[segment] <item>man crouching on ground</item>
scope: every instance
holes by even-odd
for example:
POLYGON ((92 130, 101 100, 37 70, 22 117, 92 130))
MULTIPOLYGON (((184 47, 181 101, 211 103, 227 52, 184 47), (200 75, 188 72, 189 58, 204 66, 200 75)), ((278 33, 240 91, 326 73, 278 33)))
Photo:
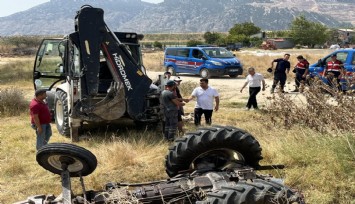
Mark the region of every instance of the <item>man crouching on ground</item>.
POLYGON ((176 83, 172 80, 168 80, 165 86, 165 90, 162 92, 161 96, 161 100, 164 107, 165 125, 164 136, 168 141, 172 141, 176 138, 175 137, 177 131, 178 119, 178 112, 179 106, 183 106, 186 104, 184 103, 179 101, 175 94, 174 93, 176 87, 176 83))

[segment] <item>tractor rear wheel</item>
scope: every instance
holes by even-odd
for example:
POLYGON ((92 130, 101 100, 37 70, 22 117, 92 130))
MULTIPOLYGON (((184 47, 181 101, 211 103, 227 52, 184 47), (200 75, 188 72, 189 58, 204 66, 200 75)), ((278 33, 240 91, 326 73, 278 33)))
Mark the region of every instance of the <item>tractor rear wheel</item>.
POLYGON ((167 175, 168 174, 171 178, 182 172, 188 171, 192 171, 205 168, 207 167, 215 169, 221 169, 231 162, 241 163, 241 164, 256 168, 259 167, 259 162, 262 158, 261 153, 261 147, 256 139, 246 131, 234 127, 226 126, 228 127, 220 126, 214 126, 210 127, 200 128, 195 132, 187 133, 184 137, 176 139, 174 145, 170 147, 165 162, 167 175))
POLYGON ((216 204, 242 204, 246 203, 267 204, 276 204, 274 203, 283 204, 303 204, 303 198, 299 194, 294 192, 287 187, 279 183, 273 181, 269 181, 261 179, 254 179, 249 182, 243 181, 239 181, 236 185, 234 184, 222 186, 220 191, 215 192, 207 194, 207 198, 203 203, 216 204))

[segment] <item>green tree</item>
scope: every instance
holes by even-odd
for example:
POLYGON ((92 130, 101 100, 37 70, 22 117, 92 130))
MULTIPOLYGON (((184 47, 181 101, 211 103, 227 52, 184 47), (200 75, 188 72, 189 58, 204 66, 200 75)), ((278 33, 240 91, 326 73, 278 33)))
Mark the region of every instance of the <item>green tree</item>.
POLYGON ((290 30, 290 36, 293 40, 295 44, 306 45, 310 47, 314 47, 314 45, 319 44, 324 44, 329 38, 329 34, 327 31, 327 27, 319 23, 315 22, 309 21, 303 16, 299 16, 294 19, 291 24, 290 30))
POLYGON ((236 24, 229 30, 229 34, 234 36, 235 35, 243 35, 248 36, 259 33, 261 30, 260 28, 254 25, 254 23, 249 22, 245 22, 240 24, 236 24))
POLYGON ((158 41, 154 41, 153 46, 153 47, 162 49, 163 45, 162 43, 158 41))
POLYGON ((189 40, 186 44, 186 46, 191 47, 192 47, 203 44, 203 42, 202 41, 194 40, 189 40))
POLYGON ((216 32, 206 32, 205 34, 204 32, 203 38, 204 38, 206 43, 209 44, 216 44, 217 41, 222 38, 221 34, 220 34, 216 32))
POLYGON ((250 37, 243 34, 240 34, 236 35, 228 35, 225 40, 227 44, 235 43, 238 42, 243 43, 244 46, 249 46, 250 42, 250 37))
POLYGON ((290 37, 290 31, 286 30, 280 30, 278 31, 273 31, 269 32, 265 35, 267 35, 267 37, 272 38, 283 38, 290 37))

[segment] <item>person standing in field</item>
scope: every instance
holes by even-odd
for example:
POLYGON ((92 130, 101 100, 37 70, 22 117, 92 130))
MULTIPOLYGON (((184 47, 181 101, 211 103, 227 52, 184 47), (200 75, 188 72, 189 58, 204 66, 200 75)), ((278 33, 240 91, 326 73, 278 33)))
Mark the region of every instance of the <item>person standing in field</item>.
POLYGON ((165 90, 161 93, 161 101, 164 108, 165 127, 164 128, 164 136, 168 141, 172 141, 175 139, 178 122, 178 107, 183 106, 186 104, 184 103, 179 101, 175 94, 174 94, 176 87, 176 83, 172 80, 168 80, 165 86, 165 90))
POLYGON ((256 73, 254 68, 252 67, 251 66, 248 70, 249 75, 246 77, 246 81, 240 91, 242 94, 243 89, 248 85, 249 85, 249 97, 246 107, 247 111, 248 109, 249 111, 252 106, 256 111, 258 108, 258 106, 256 98, 257 94, 260 92, 261 88, 261 83, 262 85, 262 91, 265 91, 265 81, 263 77, 260 73, 256 73))
MULTIPOLYGON (((182 119, 183 114, 184 116, 184 111, 183 106, 179 106, 178 109, 178 130, 181 135, 184 133, 183 126, 184 125, 182 119)), ((174 77, 174 81, 176 84, 176 90, 175 88, 176 95, 179 101, 182 102, 188 102, 188 99, 183 99, 182 95, 181 95, 179 87, 182 80, 181 78, 177 76, 178 77, 174 77)))
POLYGON ((326 68, 324 70, 323 76, 325 76, 327 80, 327 84, 331 87, 338 87, 341 91, 340 80, 344 73, 344 67, 343 62, 337 59, 337 55, 336 54, 332 54, 331 56, 331 60, 327 62, 326 68), (334 84, 333 79, 336 79, 337 83, 338 84, 334 84))
POLYGON ((51 125, 50 126, 51 120, 51 115, 48 106, 44 101, 47 97, 45 89, 40 89, 35 92, 35 96, 36 97, 31 100, 29 108, 30 108, 31 123, 31 127, 35 130, 36 130, 36 148, 37 150, 48 143, 50 138, 52 134, 51 125))
POLYGON ((296 73, 295 82, 296 85, 295 90, 291 91, 294 92, 303 92, 305 82, 309 67, 309 62, 305 59, 304 59, 302 55, 298 55, 297 58, 298 62, 295 68, 296 73))
POLYGON ((200 79, 200 87, 195 88, 192 93, 188 101, 190 101, 195 98, 196 98, 196 103, 194 111, 194 122, 196 126, 202 125, 201 124, 201 118, 203 114, 207 125, 211 125, 212 121, 212 116, 213 110, 218 111, 219 107, 219 95, 216 89, 213 88, 208 85, 208 79, 200 79), (213 107, 214 105, 214 100, 216 103, 215 107, 213 107))
POLYGON ((280 84, 280 90, 283 94, 284 92, 284 88, 287 78, 287 74, 289 73, 290 67, 290 61, 289 63, 290 54, 285 54, 283 58, 274 59, 271 64, 271 69, 272 67, 273 69, 275 61, 277 63, 276 66, 274 74, 274 79, 273 84, 271 89, 271 93, 274 93, 274 91, 279 82, 280 84))

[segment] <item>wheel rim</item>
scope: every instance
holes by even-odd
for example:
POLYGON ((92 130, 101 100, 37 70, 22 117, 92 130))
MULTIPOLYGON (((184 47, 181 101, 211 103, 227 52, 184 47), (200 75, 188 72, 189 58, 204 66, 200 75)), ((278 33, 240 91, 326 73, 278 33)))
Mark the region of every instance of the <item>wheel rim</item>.
POLYGON ((56 117, 57 125, 58 123, 61 127, 63 125, 64 117, 63 105, 61 101, 59 100, 57 100, 56 107, 56 111, 55 115, 56 113, 56 117))
POLYGON ((208 75, 208 71, 204 69, 202 70, 201 71, 201 77, 206 78, 208 75))
POLYGON ((190 165, 190 169, 199 169, 209 167, 214 167, 220 169, 222 168, 231 162, 237 163, 240 164, 244 164, 245 160, 241 153, 237 151, 232 150, 230 149, 222 148, 220 149, 216 149, 205 152, 199 155, 192 161, 190 165))
MULTIPOLYGON (((62 157, 68 157, 68 155, 53 155, 48 157, 48 164, 49 164, 54 168, 59 169, 57 170, 62 170, 62 165, 60 159, 62 157)), ((68 165, 67 170, 70 172, 80 172, 84 167, 83 163, 81 161, 74 157, 69 157, 74 160, 73 161, 72 163, 68 165)))

